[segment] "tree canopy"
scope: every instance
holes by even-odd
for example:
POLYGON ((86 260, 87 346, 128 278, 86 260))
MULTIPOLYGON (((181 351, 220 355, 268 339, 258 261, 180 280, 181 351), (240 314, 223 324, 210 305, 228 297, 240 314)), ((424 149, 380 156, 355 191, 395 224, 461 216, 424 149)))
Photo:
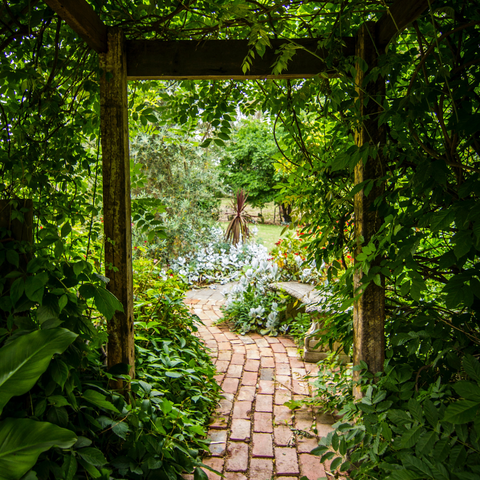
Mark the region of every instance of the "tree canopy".
POLYGON ((253 118, 242 119, 232 132, 232 140, 228 143, 220 162, 220 167, 223 173, 223 181, 235 192, 242 189, 248 192, 248 201, 254 206, 262 206, 273 201, 276 193, 275 187, 281 179, 281 175, 276 170, 274 164, 279 153, 277 146, 274 140, 272 126, 265 121, 253 118))

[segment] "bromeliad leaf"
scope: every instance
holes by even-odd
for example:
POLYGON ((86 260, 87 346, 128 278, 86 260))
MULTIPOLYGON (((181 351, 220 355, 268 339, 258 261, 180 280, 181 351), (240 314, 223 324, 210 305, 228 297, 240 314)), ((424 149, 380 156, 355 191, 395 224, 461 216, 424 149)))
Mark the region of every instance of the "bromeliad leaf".
POLYGON ((0 349, 0 414, 6 404, 13 396, 22 395, 32 388, 40 376, 45 372, 54 354, 62 354, 75 339, 77 335, 66 329, 57 328, 46 330, 36 331, 19 337, 7 345, 0 349))
POLYGON ((23 476, 28 470, 34 466, 39 455, 54 446, 61 448, 70 448, 76 441, 76 436, 72 431, 59 427, 47 422, 38 422, 27 419, 19 419, 9 418, 0 423, 0 464, 1 478, 5 480, 17 480, 23 476))

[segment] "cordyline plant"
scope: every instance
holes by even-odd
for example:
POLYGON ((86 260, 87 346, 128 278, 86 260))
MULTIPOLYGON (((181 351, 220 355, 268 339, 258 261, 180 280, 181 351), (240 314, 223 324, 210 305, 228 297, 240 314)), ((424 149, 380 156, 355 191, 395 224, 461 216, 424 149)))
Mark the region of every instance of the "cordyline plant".
POLYGON ((225 234, 225 240, 235 245, 239 243, 243 239, 248 239, 250 236, 250 231, 248 227, 248 221, 250 217, 245 211, 248 195, 242 188, 237 192, 235 200, 233 199, 230 205, 233 211, 229 213, 235 215, 227 227, 225 234))

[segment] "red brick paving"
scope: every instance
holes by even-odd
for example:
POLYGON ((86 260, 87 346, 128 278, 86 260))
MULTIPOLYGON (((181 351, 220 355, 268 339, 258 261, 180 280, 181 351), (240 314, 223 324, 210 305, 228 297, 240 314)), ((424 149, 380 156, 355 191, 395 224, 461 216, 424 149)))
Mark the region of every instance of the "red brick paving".
MULTIPOLYGON (((205 324, 199 326, 198 335, 209 349, 218 372, 214 379, 222 386, 224 395, 211 422, 209 433, 211 456, 202 460, 205 464, 223 474, 225 480, 298 480, 303 476, 315 480, 325 475, 324 466, 319 462, 321 458, 308 454, 319 442, 313 431, 314 427, 320 436, 328 434, 334 421, 330 415, 318 414, 305 407, 294 412, 282 405, 291 398, 300 399, 311 394, 310 382, 305 374, 315 375, 318 370, 315 364, 305 364, 299 356, 293 340, 286 337, 263 337, 256 333, 242 336, 229 331, 226 325, 214 325, 221 315, 219 308, 224 300, 189 298, 186 302, 205 324)), ((205 469, 209 480, 221 480, 219 476, 205 469)))

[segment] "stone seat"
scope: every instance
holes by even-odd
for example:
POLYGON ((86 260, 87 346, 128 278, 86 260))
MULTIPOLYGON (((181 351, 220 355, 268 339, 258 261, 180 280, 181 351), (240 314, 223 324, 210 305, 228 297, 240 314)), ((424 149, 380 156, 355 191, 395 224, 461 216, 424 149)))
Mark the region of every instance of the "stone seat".
MULTIPOLYGON (((315 290, 315 286, 298 282, 275 282, 269 286, 274 290, 286 293, 300 302, 302 307, 294 309, 297 313, 304 307, 305 313, 310 313, 312 318, 312 324, 305 336, 304 343, 304 361, 312 363, 315 363, 328 357, 332 352, 324 346, 318 344, 322 334, 322 328, 328 315, 325 311, 324 307, 328 302, 329 298, 315 290)), ((347 363, 351 362, 351 358, 347 355, 342 354, 339 359, 341 363, 347 363)), ((334 351, 341 349, 341 345, 336 341, 333 346, 334 351)), ((289 316, 293 316, 291 307, 289 316)), ((289 311, 287 307, 287 316, 289 311)))

